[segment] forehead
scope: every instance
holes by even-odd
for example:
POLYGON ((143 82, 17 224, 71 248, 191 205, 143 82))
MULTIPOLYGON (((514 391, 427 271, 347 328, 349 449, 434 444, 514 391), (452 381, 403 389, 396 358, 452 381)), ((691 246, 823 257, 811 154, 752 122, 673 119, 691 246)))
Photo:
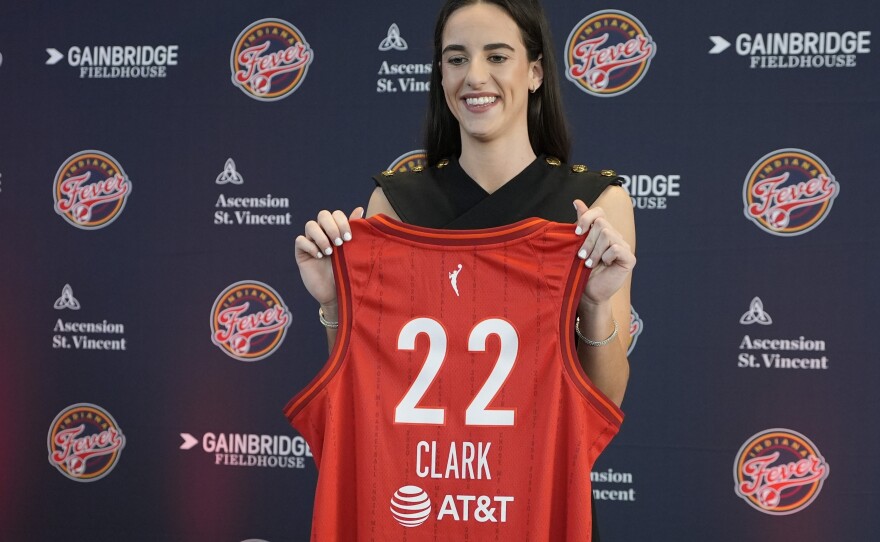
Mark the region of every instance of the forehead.
POLYGON ((516 23, 506 11, 497 5, 485 3, 479 3, 462 7, 451 14, 447 20, 443 30, 441 47, 445 48, 448 44, 455 44, 479 48, 488 43, 505 43, 517 48, 524 47, 521 32, 516 23))

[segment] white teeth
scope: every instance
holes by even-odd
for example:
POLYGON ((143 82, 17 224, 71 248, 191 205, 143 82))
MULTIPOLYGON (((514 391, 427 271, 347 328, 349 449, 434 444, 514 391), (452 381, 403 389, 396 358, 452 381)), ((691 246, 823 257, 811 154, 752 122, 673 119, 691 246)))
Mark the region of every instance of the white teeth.
POLYGON ((492 96, 482 96, 484 97, 472 98, 466 98, 466 103, 471 106, 478 105, 483 105, 496 102, 496 97, 492 96))

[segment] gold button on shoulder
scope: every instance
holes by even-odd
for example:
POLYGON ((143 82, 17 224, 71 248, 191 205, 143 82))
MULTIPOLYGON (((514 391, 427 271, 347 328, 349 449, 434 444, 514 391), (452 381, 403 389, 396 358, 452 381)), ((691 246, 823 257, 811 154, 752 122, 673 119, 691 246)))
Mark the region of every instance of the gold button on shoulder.
POLYGON ((441 168, 445 167, 449 164, 449 160, 447 159, 440 159, 442 160, 438 161, 436 166, 437 168, 441 168))
POLYGON ((386 170, 382 172, 382 175, 386 177, 390 177, 394 175, 394 171, 392 170, 386 170))
POLYGON ((550 165, 555 167, 561 165, 561 161, 557 158, 552 156, 548 156, 545 161, 550 165))
POLYGON ((417 173, 423 171, 424 167, 420 165, 416 165, 411 168, 411 171, 417 173))
POLYGON ((581 173, 586 172, 588 168, 585 165, 581 164, 574 164, 576 165, 572 165, 571 170, 576 173, 581 173))
POLYGON ((600 175, 607 177, 613 177, 617 176, 616 172, 613 170, 608 169, 604 169, 600 171, 600 175))

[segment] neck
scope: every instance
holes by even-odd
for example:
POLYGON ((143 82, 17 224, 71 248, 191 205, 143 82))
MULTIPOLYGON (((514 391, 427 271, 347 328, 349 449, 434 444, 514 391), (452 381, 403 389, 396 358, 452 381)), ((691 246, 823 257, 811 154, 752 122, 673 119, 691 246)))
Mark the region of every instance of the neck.
POLYGON ((462 134, 462 152, 459 162, 463 170, 488 193, 493 193, 526 168, 536 157, 527 138, 518 138, 513 143, 509 140, 480 141, 471 139, 465 139, 465 134, 462 134))

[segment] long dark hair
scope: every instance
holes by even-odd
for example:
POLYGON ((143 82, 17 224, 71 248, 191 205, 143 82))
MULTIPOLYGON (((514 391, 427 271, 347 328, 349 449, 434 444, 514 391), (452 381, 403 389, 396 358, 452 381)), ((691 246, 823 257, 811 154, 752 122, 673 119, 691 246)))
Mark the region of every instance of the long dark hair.
POLYGON ((425 144, 428 165, 435 165, 440 159, 461 155, 461 137, 458 123, 446 104, 442 86, 441 64, 442 34, 448 19, 452 13, 463 7, 478 3, 489 3, 505 9, 520 29, 529 62, 541 58, 543 69, 543 82, 534 94, 529 94, 527 117, 530 143, 535 153, 555 156, 564 162, 568 159, 570 144, 568 128, 564 117, 557 68, 548 25, 543 9, 537 0, 448 0, 440 11, 435 28, 433 62, 430 86, 430 104, 426 121, 425 144))

